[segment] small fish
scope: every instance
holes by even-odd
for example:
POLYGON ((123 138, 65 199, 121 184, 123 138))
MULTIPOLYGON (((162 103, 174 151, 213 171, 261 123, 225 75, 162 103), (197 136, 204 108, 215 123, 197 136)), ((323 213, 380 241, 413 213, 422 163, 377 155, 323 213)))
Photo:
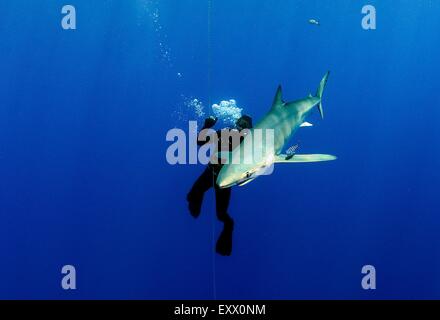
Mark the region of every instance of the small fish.
POLYGON ((299 146, 299 144, 295 144, 297 145, 292 146, 286 150, 286 152, 287 156, 285 160, 290 160, 295 155, 297 150, 298 150, 299 146))
POLYGON ((318 25, 319 27, 320 23, 318 20, 314 19, 310 19, 309 22, 311 24, 318 25))

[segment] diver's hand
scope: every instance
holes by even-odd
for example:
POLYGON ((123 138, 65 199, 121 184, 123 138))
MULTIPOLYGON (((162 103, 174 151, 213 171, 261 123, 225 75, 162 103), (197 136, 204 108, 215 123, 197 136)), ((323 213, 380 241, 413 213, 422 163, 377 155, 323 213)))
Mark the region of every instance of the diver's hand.
POLYGON ((211 116, 207 118, 206 117, 204 124, 204 128, 210 128, 214 127, 214 126, 217 122, 218 119, 216 117, 212 116, 211 116))

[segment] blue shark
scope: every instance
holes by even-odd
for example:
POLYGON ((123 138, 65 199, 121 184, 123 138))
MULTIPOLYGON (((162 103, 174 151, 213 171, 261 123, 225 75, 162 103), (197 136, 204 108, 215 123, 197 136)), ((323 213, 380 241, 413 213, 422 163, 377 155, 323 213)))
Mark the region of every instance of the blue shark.
POLYGON ((329 76, 329 72, 327 72, 321 81, 315 95, 309 95, 308 97, 292 102, 284 102, 282 95, 282 90, 281 86, 278 87, 271 109, 244 138, 240 145, 229 154, 229 161, 223 166, 218 175, 216 181, 217 185, 221 188, 227 188, 237 185, 242 186, 254 180, 259 176, 264 175, 267 170, 277 163, 296 163, 330 161, 336 159, 334 155, 320 154, 295 154, 294 156, 282 154, 282 150, 298 129, 305 124, 310 125, 305 121, 307 117, 312 111, 314 107, 317 107, 322 118, 324 117, 322 102, 322 96, 329 76), (255 139, 259 131, 264 133, 261 139, 255 139), (253 146, 253 152, 249 152, 246 146, 253 146), (257 151, 260 156, 254 157, 257 151), (269 136, 267 132, 273 133, 269 136))

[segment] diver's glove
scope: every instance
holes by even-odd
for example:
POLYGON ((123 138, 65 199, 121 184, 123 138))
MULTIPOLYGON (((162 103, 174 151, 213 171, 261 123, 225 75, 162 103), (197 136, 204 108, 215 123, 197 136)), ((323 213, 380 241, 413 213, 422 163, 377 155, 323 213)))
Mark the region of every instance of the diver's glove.
POLYGON ((218 119, 216 117, 212 116, 211 116, 207 118, 206 117, 204 124, 204 129, 208 129, 212 128, 216 124, 218 119))

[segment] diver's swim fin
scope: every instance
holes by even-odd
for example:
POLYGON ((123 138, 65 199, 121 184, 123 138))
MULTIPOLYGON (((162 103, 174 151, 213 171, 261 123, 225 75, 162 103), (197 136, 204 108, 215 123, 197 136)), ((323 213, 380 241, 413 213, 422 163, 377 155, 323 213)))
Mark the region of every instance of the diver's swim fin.
POLYGON ((216 252, 221 255, 224 256, 230 256, 232 252, 232 247, 234 223, 232 219, 227 223, 225 223, 224 228, 221 233, 217 241, 216 246, 216 252))
POLYGON ((306 154, 298 155, 296 154, 292 157, 288 155, 282 154, 275 157, 275 163, 300 163, 315 162, 330 161, 335 160, 338 158, 334 156, 333 155, 321 154, 306 154))

